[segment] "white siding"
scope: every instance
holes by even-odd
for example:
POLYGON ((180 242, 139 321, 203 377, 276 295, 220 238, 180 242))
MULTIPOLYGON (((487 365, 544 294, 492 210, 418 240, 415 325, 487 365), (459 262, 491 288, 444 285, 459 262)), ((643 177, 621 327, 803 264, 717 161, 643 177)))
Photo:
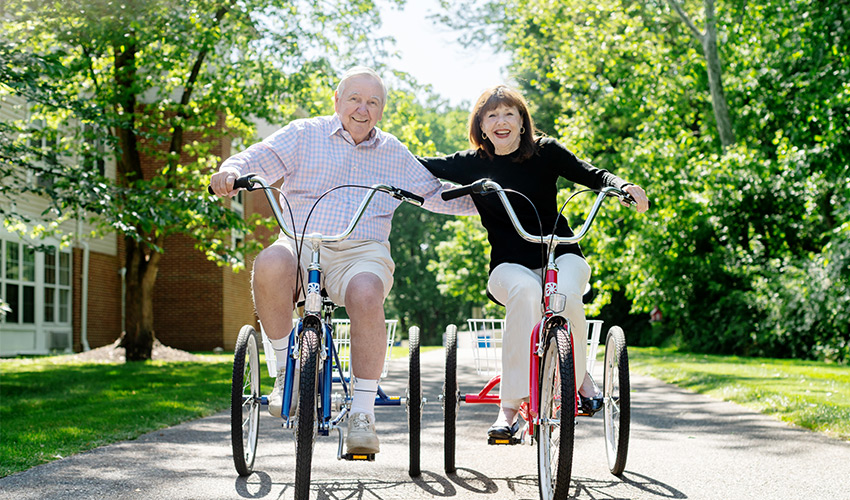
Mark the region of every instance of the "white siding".
MULTIPOLYGON (((49 207, 47 201, 34 195, 28 194, 21 197, 14 202, 17 211, 33 219, 33 224, 47 224, 56 219, 48 213, 44 216, 40 215, 49 207)), ((0 101, 0 117, 5 123, 25 119, 27 115, 27 111, 24 100, 17 96, 1 96, 0 101)), ((112 234, 102 238, 87 240, 92 251, 112 255, 117 255, 117 237, 112 234)), ((69 234, 77 231, 76 221, 65 221, 60 227, 64 232, 69 234)), ((115 178, 115 166, 114 161, 108 160, 105 165, 106 175, 115 178)), ((88 234, 94 229, 91 225, 83 223, 81 230, 82 234, 88 234)))

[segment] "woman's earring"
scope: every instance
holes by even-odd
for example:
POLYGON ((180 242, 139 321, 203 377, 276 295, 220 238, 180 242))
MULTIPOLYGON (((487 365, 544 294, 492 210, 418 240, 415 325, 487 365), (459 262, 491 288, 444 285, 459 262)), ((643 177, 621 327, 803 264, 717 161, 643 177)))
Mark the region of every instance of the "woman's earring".
POLYGON ((483 140, 486 140, 487 138, 486 132, 485 134, 483 131, 481 135, 483 140))
POLYGON ((525 129, 524 126, 522 127, 521 128, 520 134, 523 135, 525 133, 525 129))

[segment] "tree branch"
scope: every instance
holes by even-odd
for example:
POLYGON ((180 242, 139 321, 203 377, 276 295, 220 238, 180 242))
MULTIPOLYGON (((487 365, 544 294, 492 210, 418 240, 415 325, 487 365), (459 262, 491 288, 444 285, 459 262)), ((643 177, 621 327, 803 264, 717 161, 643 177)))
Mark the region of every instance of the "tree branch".
POLYGON ((682 19, 691 31, 701 44, 703 43, 704 33, 701 33, 684 10, 682 6, 678 0, 668 0, 668 4, 673 8, 682 19))
MULTIPOLYGON (((180 107, 177 115, 182 119, 187 117, 186 108, 191 100, 191 96, 193 91, 205 59, 210 50, 208 42, 199 51, 183 90, 180 103, 180 107)), ((179 158, 183 148, 183 136, 184 128, 181 120, 174 128, 169 149, 169 157, 167 161, 169 166, 174 167, 179 158)), ((214 24, 218 25, 229 10, 229 5, 218 9, 215 15, 214 24)), ((173 167, 168 171, 173 172, 173 167)))

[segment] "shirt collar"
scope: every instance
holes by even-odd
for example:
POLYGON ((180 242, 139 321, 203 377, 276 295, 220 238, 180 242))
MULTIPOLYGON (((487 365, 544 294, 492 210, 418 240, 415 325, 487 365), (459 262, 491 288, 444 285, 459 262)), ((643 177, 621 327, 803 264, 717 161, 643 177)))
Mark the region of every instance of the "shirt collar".
MULTIPOLYGON (((338 135, 350 144, 354 145, 354 141, 351 135, 343 128, 340 117, 337 113, 334 113, 331 120, 331 130, 329 136, 338 135)), ((369 138, 368 138, 357 146, 366 147, 376 147, 381 143, 383 138, 380 130, 376 126, 371 130, 369 138)))

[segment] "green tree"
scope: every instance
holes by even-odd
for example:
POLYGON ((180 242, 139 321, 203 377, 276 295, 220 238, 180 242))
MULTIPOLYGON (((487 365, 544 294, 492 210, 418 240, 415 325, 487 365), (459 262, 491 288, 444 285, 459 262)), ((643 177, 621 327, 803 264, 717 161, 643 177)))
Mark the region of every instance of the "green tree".
MULTIPOLYGON (((847 359, 850 325, 845 309, 848 299, 846 228, 850 217, 848 91, 850 35, 845 27, 850 6, 809 0, 781 1, 655 1, 605 0, 549 2, 530 0, 485 2, 484 8, 473 9, 465 2, 452 4, 452 24, 511 52, 518 85, 531 97, 555 101, 544 105, 561 113, 553 119, 557 137, 584 158, 646 188, 655 205, 645 217, 607 210, 594 233, 584 242, 602 302, 623 291, 636 312, 645 312, 658 305, 666 319, 649 337, 671 337, 693 349, 751 354, 847 359), (717 105, 720 90, 728 106, 728 131, 717 105), (719 63, 723 79, 711 76, 719 63)), ((568 210, 572 220, 580 221, 584 203, 568 210)))
MULTIPOLYGON (((99 234, 116 231, 124 235, 127 271, 127 330, 124 342, 128 360, 149 359, 153 338, 153 292, 163 245, 169 234, 192 234, 212 255, 221 254, 227 247, 211 231, 210 222, 224 217, 214 206, 221 202, 203 194, 208 174, 220 162, 212 147, 232 136, 250 138, 255 118, 282 121, 312 107, 315 89, 332 85, 333 63, 349 63, 353 53, 381 54, 381 50, 364 51, 377 17, 372 2, 365 0, 323 2, 303 0, 206 1, 142 0, 136 2, 12 0, 3 3, 1 27, 5 60, 19 60, 18 54, 30 54, 40 60, 60 62, 32 67, 4 68, 4 91, 25 95, 33 104, 31 116, 47 126, 40 128, 60 138, 50 153, 64 158, 48 174, 55 180, 54 203, 62 213, 75 212, 96 222, 99 234), (92 171, 90 162, 74 162, 74 158, 96 158, 95 138, 118 167, 114 180, 92 171), (320 54, 334 54, 334 61, 320 54)), ((225 218, 225 226, 246 227, 232 215, 225 218)))
MULTIPOLYGON (((395 263, 394 286, 385 306, 387 317, 399 318, 403 331, 414 324, 420 327, 423 342, 427 344, 439 344, 446 325, 463 321, 471 312, 472 304, 440 293, 437 271, 429 263, 439 258, 438 249, 442 241, 452 236, 446 226, 455 218, 432 213, 409 205, 403 205, 395 212, 390 240, 395 263)), ((447 153, 466 148, 466 137, 458 132, 465 131, 466 110, 452 108, 429 90, 404 79, 399 89, 392 92, 380 127, 398 137, 414 154, 425 156, 447 153)))

